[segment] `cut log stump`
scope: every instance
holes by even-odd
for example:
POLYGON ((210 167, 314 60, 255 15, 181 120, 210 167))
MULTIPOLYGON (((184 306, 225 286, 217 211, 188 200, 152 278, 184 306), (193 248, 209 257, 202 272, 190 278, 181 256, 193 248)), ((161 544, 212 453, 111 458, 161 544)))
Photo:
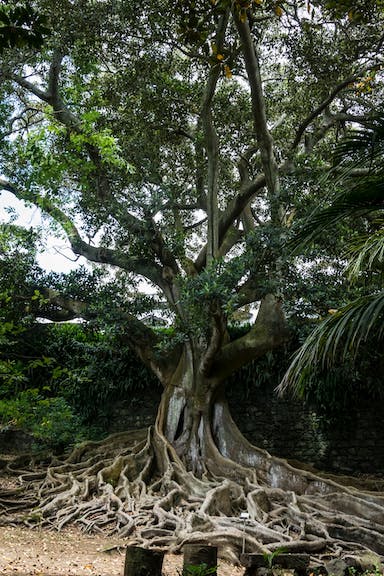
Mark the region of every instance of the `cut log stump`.
MULTIPOLYGON (((192 566, 198 566, 205 565, 209 569, 216 569, 217 565, 217 547, 192 544, 186 544, 183 548, 183 569, 182 576, 190 576, 192 573, 189 567, 192 566)), ((216 570, 210 573, 211 576, 217 576, 216 570)))
POLYGON ((126 550, 124 572, 124 576, 161 576, 162 572, 162 567, 164 555, 164 552, 158 551, 132 546, 128 546, 126 550))
POLYGON ((279 567, 286 569, 294 570, 298 576, 306 576, 310 560, 310 556, 306 554, 279 554, 271 558, 269 562, 265 556, 261 554, 242 554, 240 557, 241 564, 246 567, 245 576, 256 576, 258 570, 263 571, 268 568, 279 567))

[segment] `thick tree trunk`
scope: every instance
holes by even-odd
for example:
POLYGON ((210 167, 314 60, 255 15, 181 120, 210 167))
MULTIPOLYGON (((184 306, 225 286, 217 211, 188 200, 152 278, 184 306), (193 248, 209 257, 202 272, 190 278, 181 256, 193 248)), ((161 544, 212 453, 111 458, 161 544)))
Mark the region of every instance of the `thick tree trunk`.
MULTIPOLYGON (((169 382, 165 387, 161 400, 155 426, 156 432, 170 444, 186 469, 199 477, 206 475, 230 478, 236 481, 241 481, 249 475, 248 466, 258 470, 265 480, 277 486, 274 469, 270 469, 268 464, 270 456, 265 451, 254 447, 246 440, 232 419, 225 396, 224 381, 214 376, 208 377, 202 374, 201 369, 203 354, 199 348, 190 343, 185 346, 178 366, 169 382)), ((289 489, 299 488, 293 485, 289 489)))
POLYGON ((206 463, 214 447, 214 443, 212 435, 212 416, 214 412, 215 397, 221 382, 213 377, 207 377, 201 372, 202 354, 198 347, 189 342, 185 347, 178 366, 169 382, 166 386, 160 403, 156 425, 157 431, 167 439, 187 468, 189 470, 200 476, 206 469, 206 463))

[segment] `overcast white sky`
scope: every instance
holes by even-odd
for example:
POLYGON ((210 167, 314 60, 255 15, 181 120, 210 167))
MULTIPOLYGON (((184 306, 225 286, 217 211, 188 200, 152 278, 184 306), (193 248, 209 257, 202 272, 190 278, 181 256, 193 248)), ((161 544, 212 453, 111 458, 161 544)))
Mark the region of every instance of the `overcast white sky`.
MULTIPOLYGON (((75 257, 64 238, 57 238, 52 235, 46 235, 45 250, 37 256, 39 265, 48 271, 59 272, 66 272, 79 266, 86 262, 82 257, 75 261, 75 257)), ((5 191, 0 191, 0 223, 6 223, 11 221, 11 215, 7 212, 6 208, 10 207, 14 209, 18 217, 14 223, 28 228, 38 226, 43 224, 41 212, 37 207, 28 207, 22 202, 18 200, 11 194, 5 191)))

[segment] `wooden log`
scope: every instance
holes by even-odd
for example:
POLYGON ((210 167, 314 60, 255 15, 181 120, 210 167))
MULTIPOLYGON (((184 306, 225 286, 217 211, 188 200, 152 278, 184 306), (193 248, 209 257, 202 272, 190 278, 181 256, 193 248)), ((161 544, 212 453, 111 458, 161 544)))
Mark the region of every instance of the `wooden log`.
POLYGON ((134 546, 128 546, 126 550, 124 572, 124 576, 161 576, 162 572, 162 567, 164 555, 164 552, 152 550, 134 546))
POLYGON ((246 574, 249 576, 256 574, 257 570, 263 568, 272 568, 278 566, 285 569, 293 569, 300 576, 305 576, 309 566, 310 558, 309 554, 286 554, 282 553, 270 558, 270 560, 262 554, 241 554, 240 559, 241 564, 247 568, 246 574))
POLYGON ((193 572, 188 568, 191 566, 198 566, 205 565, 209 569, 214 569, 214 571, 210 573, 213 576, 217 576, 216 568, 217 566, 217 547, 192 544, 186 544, 183 548, 183 567, 182 576, 190 576, 193 572))

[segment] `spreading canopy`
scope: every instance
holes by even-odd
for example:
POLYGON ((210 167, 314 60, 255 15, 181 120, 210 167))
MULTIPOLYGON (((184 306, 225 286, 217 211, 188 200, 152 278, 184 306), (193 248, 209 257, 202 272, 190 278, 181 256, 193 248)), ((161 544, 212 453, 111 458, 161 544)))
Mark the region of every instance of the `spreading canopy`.
MULTIPOLYGON (((124 280, 125 292, 118 304, 127 322, 142 334, 146 343, 155 341, 137 310, 152 292, 152 305, 187 338, 197 331, 207 344, 206 370, 225 343, 225 325, 242 306, 260 302, 267 294, 281 296, 285 290, 287 267, 283 246, 291 222, 302 214, 313 177, 327 165, 329 147, 347 123, 365 124, 380 97, 382 12, 377 2, 358 4, 286 2, 221 2, 161 2, 161 9, 150 2, 81 2, 33 2, 33 10, 50 16, 50 34, 39 53, 28 48, 4 50, 1 69, 3 102, 2 110, 1 187, 21 199, 38 206, 68 239, 72 250, 92 262, 108 266, 124 280), (201 323, 202 307, 211 321, 201 323)), ((250 339, 242 344, 245 362, 253 355, 254 347, 250 339)), ((89 308, 84 301, 75 314, 87 315, 89 308)), ((276 314, 277 332, 285 331, 276 314)), ((51 293, 58 306, 59 295, 51 293)), ((71 302, 59 301, 70 309, 71 302)))

